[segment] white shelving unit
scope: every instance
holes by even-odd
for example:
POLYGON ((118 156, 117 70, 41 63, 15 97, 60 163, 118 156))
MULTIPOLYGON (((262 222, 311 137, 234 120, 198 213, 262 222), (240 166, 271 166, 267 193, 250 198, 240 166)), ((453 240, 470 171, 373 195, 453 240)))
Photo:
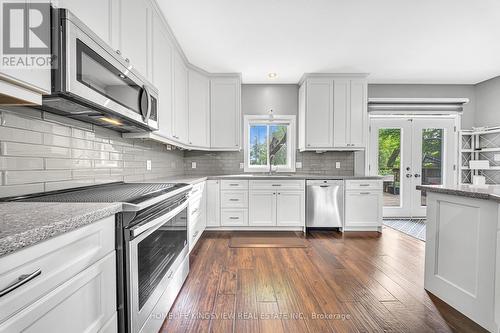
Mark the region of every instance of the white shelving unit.
POLYGON ((500 156, 500 126, 496 127, 490 127, 474 128, 471 130, 462 130, 460 133, 460 142, 461 146, 460 153, 460 181, 463 185, 472 183, 472 175, 481 175, 485 177, 488 184, 500 184, 500 156), (469 160, 485 160, 489 161, 489 167, 478 169, 469 167, 469 160))

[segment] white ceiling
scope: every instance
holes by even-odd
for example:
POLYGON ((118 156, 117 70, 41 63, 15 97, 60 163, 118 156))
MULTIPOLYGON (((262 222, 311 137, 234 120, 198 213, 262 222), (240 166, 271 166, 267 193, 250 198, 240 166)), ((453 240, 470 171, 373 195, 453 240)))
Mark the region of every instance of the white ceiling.
POLYGON ((370 73, 369 79, 370 83, 435 83, 474 84, 500 74, 500 0, 157 0, 179 43, 190 62, 209 72, 242 72, 243 83, 297 83, 302 74, 308 72, 361 72, 370 73), (271 80, 266 76, 271 72, 277 72, 278 78, 271 80))

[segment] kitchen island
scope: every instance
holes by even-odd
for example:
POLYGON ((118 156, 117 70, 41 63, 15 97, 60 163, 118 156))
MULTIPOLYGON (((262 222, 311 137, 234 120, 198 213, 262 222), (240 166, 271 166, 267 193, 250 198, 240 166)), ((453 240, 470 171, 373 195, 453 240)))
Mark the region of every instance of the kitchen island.
POLYGON ((416 186, 419 190, 427 192, 427 220, 425 266, 425 289, 443 300, 491 332, 500 332, 500 198, 500 186, 483 186, 457 185, 455 186, 416 186))

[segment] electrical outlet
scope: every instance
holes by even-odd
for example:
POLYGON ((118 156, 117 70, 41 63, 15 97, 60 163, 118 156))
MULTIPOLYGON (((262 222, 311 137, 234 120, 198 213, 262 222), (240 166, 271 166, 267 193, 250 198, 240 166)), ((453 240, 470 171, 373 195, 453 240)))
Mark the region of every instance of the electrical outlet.
POLYGON ((192 169, 196 169, 197 167, 197 163, 195 162, 191 162, 191 167, 192 169))
POLYGON ((500 154, 494 154, 494 161, 499 162, 500 160, 500 154))
POLYGON ((240 169, 244 169, 244 163, 240 163, 239 166, 240 169))
POLYGON ((340 166, 340 162, 336 162, 335 165, 336 169, 340 169, 341 165, 340 166))
POLYGON ((146 168, 148 171, 152 170, 152 164, 151 160, 147 160, 146 163, 146 168))
POLYGON ((299 169, 303 168, 302 167, 302 162, 296 162, 295 165, 296 163, 296 168, 299 169))

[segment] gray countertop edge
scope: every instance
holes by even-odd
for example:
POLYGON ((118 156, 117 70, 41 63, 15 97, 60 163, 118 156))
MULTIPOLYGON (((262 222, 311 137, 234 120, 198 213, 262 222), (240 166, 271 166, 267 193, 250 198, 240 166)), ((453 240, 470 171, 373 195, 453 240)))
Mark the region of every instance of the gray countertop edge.
POLYGON ((148 180, 147 182, 163 182, 186 183, 194 185, 194 184, 208 180, 324 180, 380 180, 384 178, 375 176, 346 176, 324 175, 308 175, 306 174, 302 175, 282 176, 278 175, 274 176, 262 175, 246 175, 242 174, 240 175, 191 175, 168 177, 164 177, 152 180, 148 180))
POLYGON ((475 189, 467 187, 449 187, 426 185, 419 185, 415 187, 418 190, 429 192, 441 193, 442 194, 454 195, 478 199, 489 200, 500 202, 500 197, 498 194, 488 193, 486 192, 486 188, 475 188, 475 189))
POLYGON ((3 230, 6 225, 10 232, 0 232, 0 257, 4 256, 37 244, 54 237, 74 230, 115 214, 122 211, 122 203, 99 204, 99 208, 92 208, 91 204, 46 203, 0 203, 0 210, 3 214, 3 219, 0 225, 3 230), (27 214, 38 220, 33 221, 26 217, 27 214), (30 206, 28 210, 23 210, 24 206, 30 206), (45 218, 40 218, 40 214, 45 214, 45 218), (21 208, 22 213, 15 213, 21 208), (22 225, 19 220, 23 221, 26 225, 22 225), (3 233, 8 235, 2 236, 3 233), (53 215, 54 219, 50 219, 53 215))

